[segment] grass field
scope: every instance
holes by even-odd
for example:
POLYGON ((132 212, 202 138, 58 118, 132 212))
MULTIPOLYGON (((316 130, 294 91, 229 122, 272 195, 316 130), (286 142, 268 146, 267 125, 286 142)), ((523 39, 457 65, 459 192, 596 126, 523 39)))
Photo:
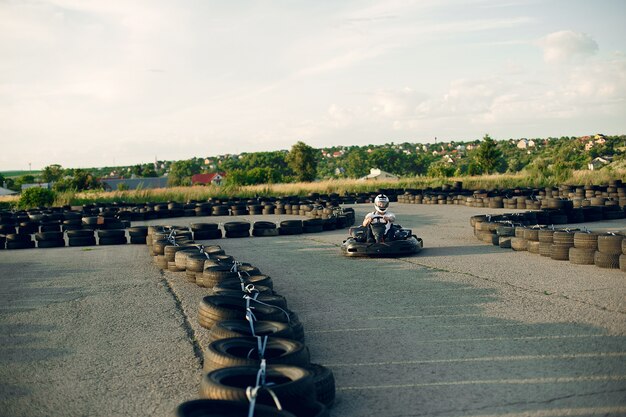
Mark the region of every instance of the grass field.
POLYGON ((41 171, 32 171, 24 170, 18 171, 20 170, 16 171, 0 171, 1 175, 7 178, 16 178, 25 175, 30 175, 37 176, 41 174, 41 171))

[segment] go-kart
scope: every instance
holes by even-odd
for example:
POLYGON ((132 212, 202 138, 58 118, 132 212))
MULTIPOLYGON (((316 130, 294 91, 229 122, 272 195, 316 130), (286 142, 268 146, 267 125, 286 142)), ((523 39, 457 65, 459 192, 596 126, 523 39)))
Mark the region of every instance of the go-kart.
POLYGON ((403 256, 415 254, 421 251, 423 247, 423 240, 415 236, 410 229, 405 229, 398 225, 392 225, 385 237, 385 224, 381 223, 372 223, 368 226, 350 227, 350 235, 341 245, 342 254, 351 257, 384 257, 403 256))

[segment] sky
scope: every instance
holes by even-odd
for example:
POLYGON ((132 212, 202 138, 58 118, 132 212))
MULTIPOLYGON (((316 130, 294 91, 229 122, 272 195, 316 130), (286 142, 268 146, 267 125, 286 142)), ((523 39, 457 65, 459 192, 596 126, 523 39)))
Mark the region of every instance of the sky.
POLYGON ((487 133, 496 139, 577 136, 598 133, 613 135, 626 134, 626 2, 622 0, 338 0, 256 0, 0 0, 0 170, 40 169, 54 163, 70 168, 124 165, 235 153, 288 149, 299 140, 316 147, 480 139, 487 133))

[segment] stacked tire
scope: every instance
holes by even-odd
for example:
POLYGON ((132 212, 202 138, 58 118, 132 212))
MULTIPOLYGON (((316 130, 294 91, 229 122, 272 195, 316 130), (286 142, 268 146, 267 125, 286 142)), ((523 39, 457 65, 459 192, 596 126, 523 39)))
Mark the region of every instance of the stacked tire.
POLYGON ((594 264, 598 267, 616 269, 620 267, 619 257, 622 253, 622 241, 624 237, 622 234, 610 233, 598 235, 597 242, 597 249, 594 255, 594 264))
POLYGON ((107 229, 103 230, 97 230, 98 242, 99 245, 123 245, 128 243, 126 236, 126 231, 123 229, 112 229, 110 230, 107 229))
POLYGON ((190 226, 191 232, 192 230, 194 240, 205 240, 218 239, 222 238, 222 231, 218 227, 218 223, 192 223, 190 226))
POLYGON ((574 246, 569 249, 569 260, 571 264, 586 265, 595 265, 595 253, 597 250, 598 238, 598 234, 588 231, 579 231, 574 234, 574 246))
POLYGON ((236 221, 234 222, 228 222, 224 224, 225 236, 228 238, 235 238, 250 237, 250 231, 251 225, 247 222, 236 221))
POLYGON ((277 227, 275 223, 266 221, 256 221, 253 225, 252 235, 256 237, 265 237, 278 236, 279 232, 277 227))
POLYGON ((40 248, 65 247, 65 241, 63 232, 59 231, 49 231, 47 232, 40 232, 35 234, 35 239, 37 242, 37 247, 40 248))

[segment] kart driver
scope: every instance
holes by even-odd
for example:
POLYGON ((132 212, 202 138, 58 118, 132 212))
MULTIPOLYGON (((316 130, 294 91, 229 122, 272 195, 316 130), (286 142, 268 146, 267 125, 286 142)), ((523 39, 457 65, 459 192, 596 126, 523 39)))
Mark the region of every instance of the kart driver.
POLYGON ((387 210, 389 206, 389 200, 387 196, 383 194, 380 194, 375 198, 374 203, 375 211, 370 213, 366 214, 365 218, 362 224, 363 227, 366 227, 373 223, 381 223, 385 224, 385 236, 387 236, 392 225, 396 218, 395 214, 387 210))

